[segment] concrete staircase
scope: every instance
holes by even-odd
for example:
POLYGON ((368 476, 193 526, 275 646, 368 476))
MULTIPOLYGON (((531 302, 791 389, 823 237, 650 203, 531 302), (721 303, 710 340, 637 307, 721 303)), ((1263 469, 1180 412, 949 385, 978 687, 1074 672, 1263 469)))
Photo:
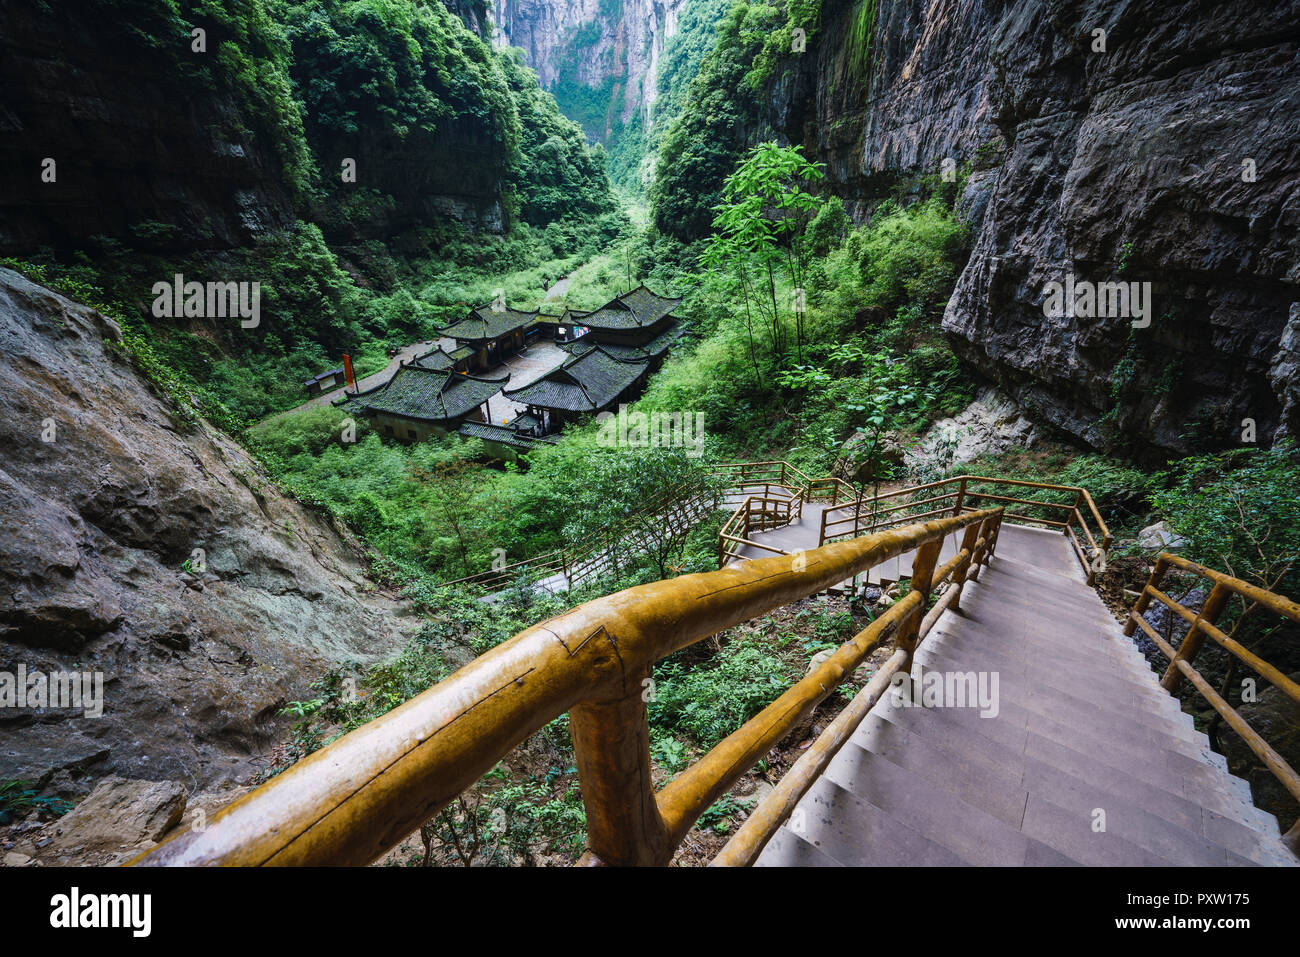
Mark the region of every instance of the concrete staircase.
POLYGON ((1296 865, 1296 858, 1282 845, 1276 819, 1254 807, 1247 783, 1229 774, 1225 762, 1167 692, 1084 578, 1063 535, 1004 523, 994 561, 963 592, 960 612, 944 614, 916 653, 912 677, 923 682, 925 672, 984 672, 998 675, 997 715, 982 716, 979 707, 905 707, 891 692, 871 711, 760 855, 758 865, 1296 865))

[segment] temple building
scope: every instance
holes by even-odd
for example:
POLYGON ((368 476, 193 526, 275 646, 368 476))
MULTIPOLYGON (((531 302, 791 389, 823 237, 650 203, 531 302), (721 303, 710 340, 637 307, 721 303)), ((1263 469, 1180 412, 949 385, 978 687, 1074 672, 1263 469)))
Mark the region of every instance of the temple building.
POLYGON ((506 397, 527 407, 527 420, 511 423, 519 431, 535 435, 549 435, 561 430, 563 426, 585 415, 600 412, 627 400, 640 390, 649 371, 649 362, 615 357, 598 344, 576 354, 540 378, 520 388, 503 390, 506 397))
POLYGON ((526 344, 526 329, 538 319, 537 311, 526 312, 491 304, 473 309, 465 318, 441 329, 441 335, 456 339, 458 346, 457 352, 464 348, 469 350, 469 371, 480 371, 500 365, 506 358, 524 348, 526 344))
MULTIPOLYGON (((681 299, 659 296, 642 285, 629 292, 619 296, 594 311, 579 315, 581 324, 589 330, 579 341, 586 345, 598 344, 610 354, 628 358, 649 359, 662 358, 671 344, 680 334, 672 313, 681 299)), ((569 351, 576 351, 582 348, 576 341, 569 351)))
POLYGON ((682 333, 671 313, 681 300, 658 296, 643 285, 590 312, 567 311, 555 320, 557 342, 572 357, 529 385, 503 391, 506 397, 527 407, 527 414, 510 425, 522 434, 549 436, 582 416, 608 410, 638 394, 649 374, 660 366, 670 346, 682 333))
POLYGON ((437 350, 399 368, 387 382, 373 389, 349 395, 333 404, 351 414, 364 416, 380 434, 404 441, 419 441, 456 432, 462 421, 487 422, 486 402, 499 391, 508 379, 483 379, 446 368, 440 370, 427 368, 419 364, 422 359, 436 364, 442 361, 434 353, 447 354, 437 350))
POLYGON ((642 285, 589 313, 567 309, 558 316, 494 306, 480 307, 440 331, 457 342, 450 352, 440 345, 403 364, 389 381, 380 386, 336 400, 335 405, 351 413, 365 416, 379 433, 403 441, 417 441, 454 432, 486 442, 489 453, 499 458, 514 458, 539 442, 549 442, 568 422, 612 408, 635 397, 681 332, 671 314, 681 300, 658 296, 642 285), (517 389, 505 388, 510 376, 487 380, 472 373, 497 366, 538 339, 552 340, 570 355, 543 376, 517 389), (492 424, 487 402, 499 392, 527 410, 508 423, 492 424))

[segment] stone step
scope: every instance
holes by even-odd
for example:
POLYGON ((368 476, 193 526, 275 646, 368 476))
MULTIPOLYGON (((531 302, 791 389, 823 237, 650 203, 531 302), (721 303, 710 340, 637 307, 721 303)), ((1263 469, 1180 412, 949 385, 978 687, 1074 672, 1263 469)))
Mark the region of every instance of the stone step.
POLYGON ((1191 723, 1191 716, 1182 711, 1177 700, 1153 683, 1140 684, 1137 678, 1106 671, 1101 666, 1088 664, 1085 659, 1036 656, 1023 649, 973 649, 968 646, 957 649, 945 636, 932 633, 917 649, 915 657, 927 670, 936 669, 956 671, 998 671, 1006 689, 1008 679, 1014 679, 1015 688, 1050 688, 1073 695, 1081 682, 1100 704, 1113 700, 1139 703, 1147 710, 1154 710, 1174 722, 1185 726, 1191 723))
MULTIPOLYGON (((999 671, 1000 662, 988 661, 981 670, 998 670, 1000 703, 1013 705, 1051 715, 1058 713, 1087 721, 1097 715, 1102 724, 1112 728, 1122 721, 1127 726, 1148 727, 1169 736, 1200 744, 1190 716, 1151 698, 1134 694, 1126 698, 1102 697, 1092 700, 1081 698, 1060 687, 1060 678, 1050 683, 1040 675, 1030 682, 1021 674, 999 671)), ((915 666, 926 671, 975 671, 981 662, 964 658, 952 661, 933 651, 926 652, 924 643, 917 653, 915 666)))
POLYGON ((829 765, 820 783, 829 782, 848 792, 861 801, 847 817, 860 827, 876 808, 906 823, 909 827, 928 840, 945 848, 966 863, 981 866, 1024 866, 1034 852, 1038 858, 1057 857, 1050 845, 965 802, 942 787, 935 787, 923 779, 862 748, 850 740, 829 765))
POLYGON ((789 827, 783 826, 776 832, 755 861, 753 866, 798 867, 829 866, 841 866, 839 862, 831 858, 809 842, 792 832, 789 827))
MULTIPOLYGON (((820 853, 842 866, 960 866, 966 863, 949 849, 922 836, 907 824, 872 807, 823 776, 810 788, 782 830, 807 843, 820 853)), ((768 855, 766 847, 760 860, 768 855)))
MULTIPOLYGON (((888 743, 905 736, 930 754, 949 754, 966 766, 978 765, 988 772, 1008 779, 1000 786, 1032 791, 1035 770, 1064 770, 1085 785, 1108 788, 1190 831, 1203 832, 1203 807, 1265 837, 1276 837, 1276 830, 1260 820, 1255 808, 1224 792, 1220 784, 1195 780, 1160 762, 1158 753, 1147 756, 1118 750, 1102 755, 1084 752, 1055 737, 1027 727, 1022 745, 1018 737, 973 742, 947 724, 928 730, 924 721, 905 719, 897 708, 873 714, 859 729, 871 727, 873 736, 888 743)), ((891 758, 912 767, 912 763, 890 754, 891 758)), ((926 719, 938 711, 930 709, 925 715, 926 719)), ((1231 830, 1226 824, 1220 831, 1231 830)))

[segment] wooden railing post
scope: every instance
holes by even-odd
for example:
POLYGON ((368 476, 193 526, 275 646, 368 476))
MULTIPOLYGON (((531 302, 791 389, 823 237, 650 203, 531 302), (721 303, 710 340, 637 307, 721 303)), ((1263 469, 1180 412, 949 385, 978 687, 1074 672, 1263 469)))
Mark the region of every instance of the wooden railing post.
POLYGON ((1124 635, 1132 637, 1137 627, 1134 617, 1141 618, 1152 600, 1148 589, 1154 589, 1159 587, 1168 568, 1168 563, 1160 556, 1154 566, 1146 584, 1134 605, 1129 619, 1124 624, 1124 635))
POLYGON ((896 639, 896 648, 905 652, 906 659, 899 671, 910 672, 913 656, 917 643, 920 624, 924 616, 930 593, 933 573, 938 561, 943 542, 943 536, 918 546, 914 556, 911 580, 911 590, 920 593, 921 601, 917 608, 900 627, 896 639))
POLYGON ((960 480, 959 487, 953 513, 954 516, 959 516, 963 505, 966 491, 967 478, 963 476, 960 480))
MULTIPOLYGON (((1205 634, 1198 624, 1203 621, 1214 624, 1232 595, 1231 589, 1221 583, 1215 583, 1197 618, 1197 623, 1190 626, 1177 651, 1161 679, 1161 686, 1170 693, 1175 693, 1182 683, 1183 675, 1177 664, 1179 660, 1193 661, 1204 643, 1205 634)), ((1170 609, 1168 613, 1172 617, 1175 613, 1170 609)))
POLYGON ((975 557, 975 547, 979 534, 981 523, 973 521, 965 530, 959 551, 967 551, 967 559, 954 570, 952 581, 952 585, 957 591, 950 606, 951 610, 956 611, 960 608, 961 593, 963 589, 967 574, 975 557))
POLYGON ((584 702, 571 708, 569 724, 586 816, 589 850, 580 863, 618 866, 667 865, 673 852, 657 803, 652 780, 647 707, 643 692, 643 681, 651 676, 648 665, 632 674, 622 694, 609 700, 584 702))

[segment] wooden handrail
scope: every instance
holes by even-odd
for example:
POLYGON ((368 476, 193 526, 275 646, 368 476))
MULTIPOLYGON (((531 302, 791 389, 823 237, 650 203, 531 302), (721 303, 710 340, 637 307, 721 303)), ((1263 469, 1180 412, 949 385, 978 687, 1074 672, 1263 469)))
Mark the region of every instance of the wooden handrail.
MULTIPOLYGON (((1071 544, 1084 569, 1088 584, 1094 584, 1099 555, 1104 557, 1113 539, 1090 494, 1081 487, 965 474, 883 493, 870 500, 862 499, 831 507, 823 511, 821 543, 845 533, 834 530, 852 523, 856 529, 861 515, 882 515, 908 510, 947 497, 955 496, 954 515, 969 507, 966 500, 981 497, 992 501, 1057 509, 1067 513, 1064 522, 1007 512, 1006 517, 1062 530, 1071 540, 1071 544), (1074 503, 1046 502, 982 491, 976 487, 979 483, 1046 490, 1074 494, 1074 503), (945 486, 955 486, 943 494, 882 509, 878 505, 885 500, 916 495, 945 486), (1086 522, 1081 504, 1091 513, 1101 536, 1100 546, 1086 522), (1091 551, 1086 553, 1071 527, 1076 522, 1089 543, 1091 551)), ((913 521, 940 510, 919 514, 907 514, 894 521, 913 521)))
MULTIPOLYGON (((615 864, 666 864, 677 843, 711 801, 746 771, 766 741, 778 742, 815 703, 811 683, 833 690, 847 662, 860 659, 864 642, 839 652, 796 686, 796 696, 775 702, 707 755, 678 782, 656 795, 651 782, 647 714, 642 685, 655 662, 701 639, 828 588, 878 564, 913 551, 935 552, 945 535, 980 522, 993 543, 1001 509, 948 517, 809 550, 796 562, 784 555, 638 586, 584 604, 526 630, 479 657, 423 693, 322 748, 216 814, 202 830, 185 830, 131 861, 143 865, 301 865, 365 864, 375 859, 445 807, 522 741, 568 711, 591 848, 587 860, 615 864)), ((929 589, 918 589, 894 620, 910 631, 929 589)))
MULTIPOLYGON (((1240 737, 1295 799, 1300 803, 1300 775, 1260 736, 1228 701, 1204 679, 1193 663, 1207 636, 1295 702, 1300 704, 1300 685, 1280 670, 1246 648, 1217 626, 1216 620, 1226 607, 1231 594, 1238 595, 1296 623, 1300 623, 1300 604, 1286 597, 1166 551, 1159 555, 1148 580, 1129 614, 1123 632, 1130 637, 1139 627, 1170 662, 1160 682, 1170 692, 1176 691, 1185 678, 1240 737), (1160 589, 1164 576, 1171 567, 1212 582, 1213 586, 1200 611, 1195 613, 1160 589), (1152 600, 1158 601, 1189 624, 1189 629, 1176 650, 1146 621, 1144 614, 1152 600)), ((1300 854, 1300 819, 1283 838, 1293 851, 1300 854)))

